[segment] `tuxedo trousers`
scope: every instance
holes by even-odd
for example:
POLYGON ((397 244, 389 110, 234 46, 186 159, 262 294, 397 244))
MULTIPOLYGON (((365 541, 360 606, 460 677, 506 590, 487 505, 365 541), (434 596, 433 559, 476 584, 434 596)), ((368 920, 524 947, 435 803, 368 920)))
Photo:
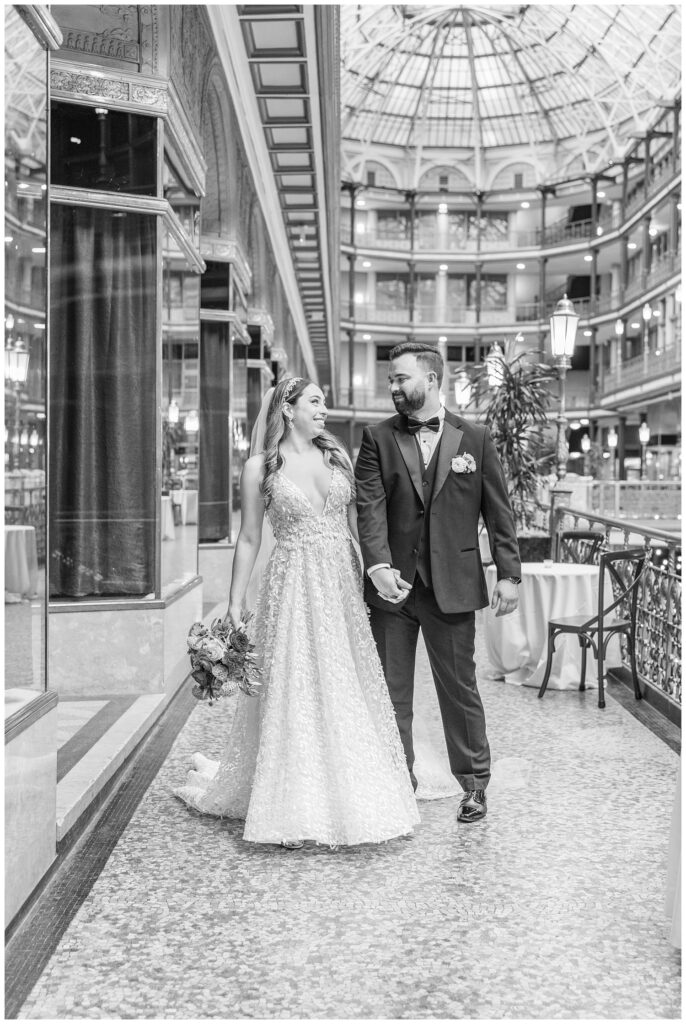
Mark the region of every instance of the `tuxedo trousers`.
POLYGON ((451 771, 464 790, 485 789, 490 779, 490 751, 486 733, 485 714, 476 682, 474 655, 475 645, 475 612, 448 614, 440 611, 433 592, 416 575, 409 597, 402 606, 388 611, 374 606, 370 607, 370 624, 386 679, 410 773, 413 779, 414 755, 412 733, 414 682, 417 639, 421 628, 437 693, 451 771))

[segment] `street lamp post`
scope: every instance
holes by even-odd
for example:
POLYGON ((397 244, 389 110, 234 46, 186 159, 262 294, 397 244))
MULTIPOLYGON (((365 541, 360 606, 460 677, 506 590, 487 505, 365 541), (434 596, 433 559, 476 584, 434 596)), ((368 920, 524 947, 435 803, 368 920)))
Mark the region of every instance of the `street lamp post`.
POLYGON ((645 418, 641 423, 638 431, 641 448, 641 455, 640 476, 641 480, 646 480, 647 464, 646 456, 647 446, 650 441, 650 429, 645 418))
POLYGON ((560 386, 560 404, 557 422, 557 484, 564 480, 569 451, 566 436, 567 421, 565 406, 566 375, 573 356, 577 328, 580 317, 574 310, 573 304, 566 295, 558 302, 550 320, 552 354, 559 372, 560 386))
POLYGON ((616 451, 618 444, 618 434, 614 427, 611 427, 608 432, 607 441, 608 447, 610 448, 612 463, 612 476, 613 482, 616 478, 616 451))

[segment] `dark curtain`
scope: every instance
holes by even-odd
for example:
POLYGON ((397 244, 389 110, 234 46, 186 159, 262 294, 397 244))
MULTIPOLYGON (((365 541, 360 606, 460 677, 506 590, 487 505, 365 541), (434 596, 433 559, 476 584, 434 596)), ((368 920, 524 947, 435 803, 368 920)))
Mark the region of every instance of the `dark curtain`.
POLYGON ((50 590, 53 597, 138 596, 155 592, 156 431, 156 218, 152 216, 54 205, 51 214, 51 309, 49 459, 50 559, 50 590))
POLYGON ((201 326, 200 380, 199 487, 199 542, 216 542, 230 537, 230 509, 229 494, 231 465, 230 460, 229 418, 231 387, 231 347, 227 323, 203 322, 201 326))

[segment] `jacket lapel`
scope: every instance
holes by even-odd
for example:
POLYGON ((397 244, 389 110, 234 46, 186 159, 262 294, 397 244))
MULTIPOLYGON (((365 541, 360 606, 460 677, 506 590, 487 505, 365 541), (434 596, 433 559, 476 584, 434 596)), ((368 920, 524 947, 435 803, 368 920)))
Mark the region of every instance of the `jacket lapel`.
POLYGON ((420 471, 418 448, 414 437, 406 431, 399 421, 393 424, 394 436, 408 470, 418 496, 424 505, 424 500, 421 469, 420 471))
POLYGON ((458 452, 463 436, 463 431, 452 418, 449 413, 446 413, 438 454, 438 461, 433 492, 434 498, 438 495, 451 469, 452 460, 458 452))

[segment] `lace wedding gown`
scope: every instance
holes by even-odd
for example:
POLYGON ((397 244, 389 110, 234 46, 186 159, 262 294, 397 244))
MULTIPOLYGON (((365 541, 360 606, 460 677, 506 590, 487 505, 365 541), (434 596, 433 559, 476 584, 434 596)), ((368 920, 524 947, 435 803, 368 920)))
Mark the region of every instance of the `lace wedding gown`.
POLYGON ((411 832, 419 817, 391 704, 362 599, 361 572, 346 520, 352 490, 344 474, 334 467, 324 508, 319 515, 303 492, 279 470, 274 478, 272 501, 267 513, 276 541, 262 580, 255 618, 255 643, 263 663, 263 684, 259 698, 239 694, 224 757, 218 764, 196 754, 186 785, 174 793, 192 808, 211 815, 245 819, 244 839, 265 844, 300 839, 333 845, 379 842, 411 832))

